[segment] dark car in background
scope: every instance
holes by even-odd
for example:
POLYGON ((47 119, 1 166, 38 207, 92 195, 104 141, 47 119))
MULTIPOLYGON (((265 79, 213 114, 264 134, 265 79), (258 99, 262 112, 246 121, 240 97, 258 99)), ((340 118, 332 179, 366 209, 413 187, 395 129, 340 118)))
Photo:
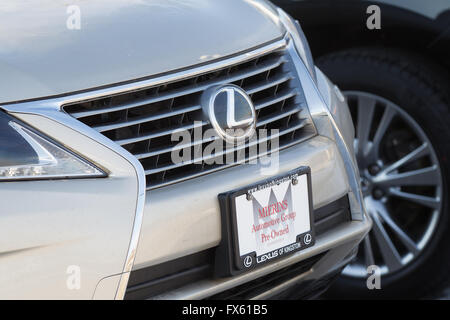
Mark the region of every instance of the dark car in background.
POLYGON ((373 229, 361 245, 357 258, 345 270, 330 293, 335 297, 377 297, 390 298, 423 297, 448 283, 450 266, 449 198, 450 118, 450 0, 423 1, 391 0, 375 1, 279 0, 272 1, 300 21, 308 40, 317 65, 343 92, 351 109, 356 129, 355 150, 359 166, 366 207, 373 220, 373 229), (368 265, 377 265, 381 273, 381 290, 367 290, 368 265), (380 20, 377 28, 366 21, 372 18, 375 9, 380 20))

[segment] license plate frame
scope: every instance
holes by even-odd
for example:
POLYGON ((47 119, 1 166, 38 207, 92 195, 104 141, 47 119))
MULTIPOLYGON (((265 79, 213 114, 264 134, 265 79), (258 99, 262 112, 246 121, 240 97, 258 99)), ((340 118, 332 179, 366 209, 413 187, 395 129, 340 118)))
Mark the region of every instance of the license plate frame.
MULTIPOLYGON (((309 167, 304 166, 289 172, 267 179, 255 184, 220 194, 218 196, 221 214, 221 222, 222 239, 216 250, 215 261, 215 275, 219 277, 237 275, 251 270, 271 262, 288 256, 298 251, 303 250, 315 244, 315 238, 312 201, 311 176, 311 171, 309 167), (237 216, 236 204, 236 200, 239 196, 239 201, 248 194, 251 194, 250 198, 254 201, 252 197, 262 190, 272 190, 280 185, 289 183, 290 193, 294 187, 293 181, 297 178, 297 184, 301 180, 307 191, 306 200, 308 208, 306 214, 303 209, 303 214, 309 216, 309 230, 296 234, 289 235, 290 239, 295 235, 295 242, 280 247, 276 249, 279 252, 270 251, 271 254, 264 253, 264 259, 257 255, 257 250, 241 255, 237 216), (303 177, 307 177, 305 182, 303 177), (247 263, 251 260, 250 264, 247 263)), ((241 232, 241 239, 246 235, 241 232)), ((258 240, 254 240, 257 245, 258 240)))

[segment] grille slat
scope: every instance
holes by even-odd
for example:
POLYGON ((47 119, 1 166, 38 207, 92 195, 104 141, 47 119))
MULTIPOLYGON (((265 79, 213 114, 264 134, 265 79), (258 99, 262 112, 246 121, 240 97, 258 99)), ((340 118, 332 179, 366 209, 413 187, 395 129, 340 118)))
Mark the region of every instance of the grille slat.
POLYGON ((150 150, 149 152, 139 154, 135 154, 135 155, 138 159, 142 159, 167 153, 184 149, 201 145, 205 143, 209 143, 220 139, 220 137, 216 136, 212 136, 214 137, 211 137, 200 140, 193 141, 192 143, 179 144, 175 146, 161 149, 150 150))
MULTIPOLYGON (((179 176, 174 176, 170 181, 170 184, 173 184, 200 177, 208 173, 213 173, 234 166, 244 162, 239 162, 230 164, 225 164, 218 166, 209 168, 207 171, 189 172, 183 174, 179 176)), ((152 182, 151 189, 163 187, 168 185, 169 183, 165 182, 153 183, 152 182)), ((265 156, 270 152, 263 152, 265 153, 260 153, 255 157, 250 157, 245 159, 245 161, 251 161, 259 157, 265 156)), ((280 149, 288 148, 295 145, 299 143, 298 141, 293 141, 284 145, 280 149)), ((312 131, 310 134, 313 135, 312 131)))
POLYGON ((93 128, 100 132, 108 131, 111 130, 121 128, 138 124, 157 120, 174 116, 179 115, 185 113, 201 110, 201 105, 195 105, 197 106, 192 106, 171 111, 172 112, 166 112, 153 115, 140 118, 133 120, 125 120, 120 122, 104 125, 94 126, 93 128))
POLYGON ((284 63, 285 59, 283 57, 279 57, 263 63, 257 68, 247 68, 249 69, 228 76, 224 76, 220 79, 215 79, 212 81, 207 81, 199 85, 193 85, 182 90, 176 90, 162 94, 149 98, 139 100, 132 103, 126 103, 111 107, 102 109, 78 112, 71 113, 71 115, 79 119, 81 118, 106 113, 120 111, 134 108, 174 98, 203 91, 213 85, 218 85, 237 81, 269 71, 278 67, 284 63))
POLYGON ((150 139, 170 135, 174 133, 192 129, 197 127, 201 127, 207 125, 208 123, 207 121, 203 121, 198 124, 194 123, 188 125, 173 127, 165 129, 159 131, 144 135, 136 137, 120 140, 116 140, 116 144, 117 143, 121 145, 125 145, 150 139))
POLYGON ((297 93, 294 89, 290 89, 283 92, 281 93, 276 96, 273 96, 269 97, 258 103, 255 103, 255 110, 259 110, 267 107, 287 99, 294 97, 297 93))
POLYGON ((282 110, 276 114, 263 117, 259 118, 258 121, 257 127, 259 127, 264 126, 268 124, 287 117, 294 114, 299 113, 303 110, 301 106, 295 106, 288 109, 286 109, 282 110))
POLYGON ((281 74, 273 78, 271 78, 261 83, 257 83, 257 84, 247 87, 243 89, 250 95, 275 86, 286 82, 292 79, 292 76, 288 74, 288 75, 281 74))
POLYGON ((147 188, 152 189, 194 178, 251 160, 291 146, 313 136, 316 132, 307 108, 303 93, 291 57, 284 48, 216 70, 203 73, 190 72, 191 77, 146 88, 63 106, 65 111, 117 143, 136 156, 143 166, 147 177, 147 188), (201 106, 201 95, 210 86, 232 84, 242 87, 250 96, 257 112, 257 129, 268 129, 267 134, 259 134, 245 143, 231 148, 216 135, 197 136, 193 134, 200 126, 203 130, 213 128, 201 106), (172 163, 172 152, 182 153, 191 151, 192 157, 180 163, 172 163), (203 152, 211 142, 222 144, 223 148, 209 155, 203 152), (190 141, 172 141, 172 134, 187 131, 190 141), (251 147, 259 147, 261 143, 266 143, 266 149, 259 150, 256 155, 249 151, 251 147), (272 144, 270 139, 279 138, 279 146, 272 144), (278 129, 278 133, 271 133, 270 129, 278 129), (225 158, 233 161, 223 163, 225 158))
MULTIPOLYGON (((180 163, 173 164, 149 170, 145 170, 146 175, 155 174, 160 172, 169 170, 183 166, 196 163, 200 163, 233 153, 239 151, 244 150, 249 147, 257 145, 261 143, 270 141, 270 140, 292 132, 299 129, 303 128, 306 124, 306 120, 301 120, 298 124, 292 127, 279 131, 279 133, 268 136, 254 140, 248 143, 236 146, 232 148, 223 150, 210 155, 192 159, 191 160, 180 163)), ((262 156, 262 153, 259 153, 259 156, 262 156)))

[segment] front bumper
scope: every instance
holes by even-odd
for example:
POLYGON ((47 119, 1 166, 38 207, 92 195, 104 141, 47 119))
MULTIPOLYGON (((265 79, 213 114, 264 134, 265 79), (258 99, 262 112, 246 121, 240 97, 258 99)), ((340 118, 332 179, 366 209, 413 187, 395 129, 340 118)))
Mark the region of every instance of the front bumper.
MULTIPOLYGON (((136 292, 152 286, 155 281, 163 281, 172 275, 167 274, 154 278, 157 269, 171 261, 177 259, 182 263, 184 257, 216 247, 221 240, 220 215, 217 196, 221 192, 248 185, 261 180, 258 165, 243 165, 212 174, 202 179, 191 180, 168 187, 151 191, 147 195, 140 241, 132 273, 147 273, 149 279, 145 279, 129 288, 126 298, 150 298, 136 292)), ((234 277, 219 279, 215 279, 208 273, 191 283, 179 287, 175 284, 168 287, 166 292, 151 296, 152 299, 201 299, 215 296, 223 292, 268 275, 300 262, 326 253, 308 269, 281 283, 276 283, 275 287, 268 287, 266 292, 256 292, 249 298, 270 298, 300 283, 313 282, 339 270, 348 263, 355 253, 355 248, 371 227, 371 221, 365 215, 360 219, 353 219, 317 236, 316 244, 312 247, 296 253, 288 258, 275 262, 249 273, 234 277)), ((302 165, 311 166, 313 203, 315 211, 343 197, 347 198, 351 190, 343 159, 334 141, 322 136, 317 136, 308 141, 280 152, 280 173, 287 172, 302 165)), ((214 260, 210 257, 206 263, 212 264, 214 260)), ((187 268, 182 272, 188 272, 187 268)))
POLYGON ((133 271, 130 279, 130 283, 125 299, 203 299, 207 298, 218 299, 229 298, 236 299, 263 299, 280 297, 291 298, 296 296, 285 294, 295 288, 307 291, 311 290, 308 295, 314 295, 323 286, 315 287, 310 285, 320 283, 324 286, 354 257, 358 244, 370 228, 371 224, 369 220, 343 222, 333 226, 333 228, 317 236, 316 244, 312 247, 296 253, 288 257, 248 273, 233 277, 216 279, 212 275, 211 270, 214 254, 209 254, 213 249, 205 250, 198 253, 133 271))

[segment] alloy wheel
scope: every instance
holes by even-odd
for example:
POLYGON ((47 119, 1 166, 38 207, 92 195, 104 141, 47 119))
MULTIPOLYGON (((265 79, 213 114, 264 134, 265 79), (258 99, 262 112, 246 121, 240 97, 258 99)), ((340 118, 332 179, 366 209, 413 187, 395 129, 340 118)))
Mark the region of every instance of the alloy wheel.
POLYGON ((367 265, 379 265, 382 275, 392 274, 411 264, 422 254, 435 231, 441 210, 442 184, 438 159, 431 143, 424 131, 412 117, 397 105, 379 96, 359 91, 347 91, 343 93, 346 96, 355 126, 356 135, 354 146, 361 177, 361 186, 367 210, 373 221, 373 228, 361 244, 356 259, 344 269, 343 275, 362 279, 367 277, 367 265))

